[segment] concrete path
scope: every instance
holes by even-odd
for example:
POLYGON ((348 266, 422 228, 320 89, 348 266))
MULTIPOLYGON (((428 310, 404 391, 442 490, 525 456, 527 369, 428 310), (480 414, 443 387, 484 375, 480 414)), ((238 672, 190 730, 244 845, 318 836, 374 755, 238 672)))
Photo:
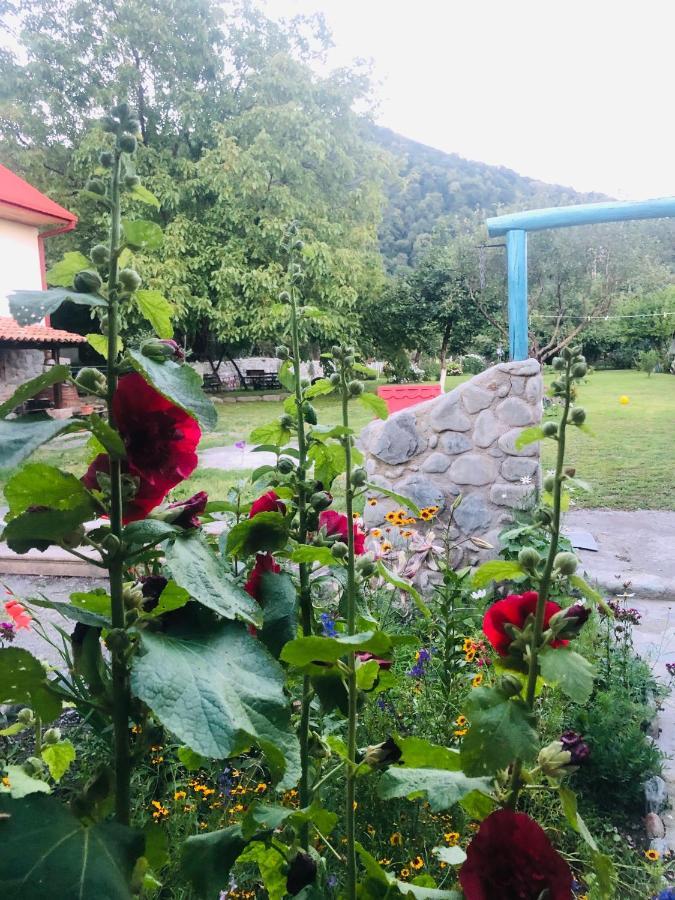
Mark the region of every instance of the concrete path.
MULTIPOLYGON (((239 448, 234 445, 210 448, 199 453, 199 466, 229 470, 252 470, 264 465, 273 465, 276 461, 275 453, 268 452, 254 452, 253 445, 246 444, 243 448, 239 448)), ((291 442, 290 446, 297 447, 296 442, 291 442)))
POLYGON ((582 550, 576 551, 586 570, 602 589, 614 594, 623 592, 623 582, 631 582, 630 591, 645 599, 675 600, 675 511, 621 511, 620 510, 574 510, 565 515, 564 530, 588 531, 598 543, 598 552, 582 550))

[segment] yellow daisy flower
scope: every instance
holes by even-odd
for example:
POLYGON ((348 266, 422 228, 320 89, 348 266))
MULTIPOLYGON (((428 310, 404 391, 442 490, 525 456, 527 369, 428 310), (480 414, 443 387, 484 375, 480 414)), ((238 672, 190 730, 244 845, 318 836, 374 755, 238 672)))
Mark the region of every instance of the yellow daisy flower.
POLYGON ((482 683, 483 679, 483 675, 480 673, 476 675, 473 678, 471 683, 473 687, 479 687, 482 683))
POLYGON ((391 846, 398 846, 402 845, 403 840, 402 836, 400 832, 395 832, 389 837, 389 842, 391 846))
POLYGON ((650 850, 645 851, 645 856, 649 861, 653 862, 658 861, 660 857, 660 853, 658 851, 653 849, 648 849, 650 850))
POLYGON ((419 870, 424 867, 424 861, 422 857, 418 855, 414 859, 410 861, 411 868, 415 870, 419 870))

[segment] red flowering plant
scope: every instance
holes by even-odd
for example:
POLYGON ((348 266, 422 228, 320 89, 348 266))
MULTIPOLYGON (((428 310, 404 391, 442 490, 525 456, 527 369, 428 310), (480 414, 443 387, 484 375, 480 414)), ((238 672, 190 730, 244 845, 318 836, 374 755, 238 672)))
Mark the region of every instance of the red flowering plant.
MULTIPOLYGON (((278 636, 288 632, 263 623, 259 586, 267 576, 281 577, 269 551, 286 544, 285 504, 277 502, 247 522, 276 518, 271 539, 262 527, 256 534, 262 555, 246 585, 200 527, 214 512, 204 491, 178 502, 169 493, 194 472, 202 429, 216 425, 216 409, 201 390, 201 380, 173 338, 172 305, 159 291, 145 287, 134 265, 135 254, 159 249, 164 235, 158 222, 137 216, 139 204, 155 209, 160 203, 141 183, 135 171, 139 122, 124 102, 101 120, 105 141, 96 174, 87 182, 87 196, 99 203, 110 219, 107 238, 91 248, 89 258, 72 251, 46 274, 52 291, 16 292, 10 299, 12 314, 21 324, 32 324, 69 299, 89 307, 101 331, 89 340, 106 361, 104 369, 83 368, 74 380, 67 366, 57 365, 20 387, 0 408, 0 466, 15 469, 40 445, 61 433, 89 432, 90 466, 76 475, 42 462, 26 462, 7 480, 4 539, 16 553, 56 546, 98 568, 109 584, 89 594, 73 595, 70 603, 11 598, 5 605, 0 652, 0 701, 24 707, 11 732, 32 727, 35 737, 34 754, 21 769, 0 762, 0 818, 5 846, 25 846, 38 820, 46 847, 103 840, 107 848, 91 867, 78 865, 87 852, 60 855, 58 867, 47 870, 33 857, 14 854, 10 879, 27 896, 43 896, 46 883, 55 896, 67 896, 76 882, 82 896, 98 896, 106 884, 119 896, 131 895, 149 869, 144 854, 145 834, 129 825, 143 818, 132 774, 155 738, 166 729, 173 741, 208 759, 226 759, 256 746, 269 765, 269 780, 291 788, 300 757, 279 657, 278 636), (66 808, 51 790, 75 759, 75 748, 51 724, 60 714, 64 703, 75 707, 109 744, 92 779, 70 772, 66 808), (100 411, 65 420, 40 415, 6 418, 27 400, 65 380, 96 398, 100 411), (43 634, 38 615, 44 606, 58 611, 73 625, 66 666, 48 671, 21 643, 23 630, 43 634), (130 313, 144 317, 157 334, 135 348, 122 334, 130 313), (263 626, 256 640, 246 630, 263 626), (104 823, 112 807, 116 825, 104 823)), ((239 556, 247 556, 254 540, 250 537, 239 556)))

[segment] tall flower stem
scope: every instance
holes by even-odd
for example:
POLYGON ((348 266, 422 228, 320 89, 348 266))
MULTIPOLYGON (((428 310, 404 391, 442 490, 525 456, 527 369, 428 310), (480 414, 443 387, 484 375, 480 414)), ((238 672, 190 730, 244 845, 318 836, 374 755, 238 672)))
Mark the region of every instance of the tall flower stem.
MULTIPOLYGON (((128 668, 126 660, 127 647, 123 593, 124 560, 122 550, 122 482, 121 461, 110 456, 110 490, 111 494, 110 531, 114 539, 107 557, 110 585, 112 629, 111 642, 115 777, 115 812, 117 822, 127 825, 130 818, 130 782, 131 766, 129 740, 129 712, 130 698, 128 668)), ((117 282, 121 224, 120 199, 121 151, 115 147, 110 196, 111 206, 110 255, 108 285, 108 370, 107 410, 111 427, 115 427, 113 401, 117 385, 118 301, 117 282)))
MULTIPOLYGON (((348 900, 356 900, 357 880, 355 837, 355 802, 357 703, 356 660, 354 651, 348 655, 348 676, 347 680, 348 704, 347 764, 346 777, 346 810, 347 895, 348 900)), ((356 587, 353 515, 354 487, 352 480, 352 459, 351 436, 347 432, 343 439, 345 455, 346 504, 348 547, 346 601, 347 634, 354 635, 356 628, 356 587)), ((349 430, 349 412, 348 408, 349 392, 346 377, 345 368, 343 366, 341 382, 342 404, 342 423, 345 429, 349 430)))
MULTIPOLYGON (((297 291, 291 280, 290 290, 291 304, 291 329, 292 355, 294 366, 294 385, 298 440, 297 494, 298 506, 298 543, 305 544, 307 540, 307 497, 306 482, 307 460, 307 445, 303 407, 303 389, 301 375, 297 301, 297 291)), ((301 773, 299 789, 301 808, 310 805, 312 792, 310 783, 309 760, 310 706, 313 693, 309 676, 305 675, 303 681, 299 735, 301 764, 301 773)), ((300 618, 303 635, 308 637, 312 632, 312 616, 310 574, 310 566, 306 563, 299 563, 299 596, 300 618)), ((309 823, 304 823, 301 829, 301 842, 306 850, 309 842, 309 823)))
MULTIPOLYGON (((572 400, 572 390, 570 377, 571 361, 568 359, 566 367, 567 380, 562 413, 557 434, 557 450, 554 481, 550 544, 543 573, 539 584, 538 597, 529 656, 529 665, 525 701, 531 711, 534 707, 538 669, 538 657, 543 633, 546 604, 548 600, 555 557, 558 551, 562 506, 563 473, 566 443, 566 432, 572 400)), ((517 759, 514 763, 510 785, 510 790, 507 805, 515 809, 522 784, 522 759, 517 759)))

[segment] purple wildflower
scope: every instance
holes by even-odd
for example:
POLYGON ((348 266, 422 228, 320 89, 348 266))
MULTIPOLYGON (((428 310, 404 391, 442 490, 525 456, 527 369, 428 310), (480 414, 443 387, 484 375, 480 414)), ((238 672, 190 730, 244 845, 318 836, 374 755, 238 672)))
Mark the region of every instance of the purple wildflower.
POLYGON ((423 648, 416 654, 416 661, 412 668, 406 673, 408 676, 419 679, 423 678, 426 673, 426 666, 431 658, 431 650, 423 648))
POLYGON ((320 617, 324 637, 336 637, 337 633, 333 616, 328 613, 322 613, 320 617))
POLYGON ((221 795, 230 796, 233 782, 231 776, 231 769, 227 767, 218 775, 218 783, 221 795))
POLYGON ((0 641, 5 641, 9 642, 13 641, 16 635, 13 623, 7 622, 2 622, 0 625, 0 641))
POLYGON ((666 663, 666 668, 668 673, 671 677, 675 677, 675 663, 666 663))
POLYGON ((238 449, 243 451, 246 447, 246 442, 242 440, 240 441, 235 442, 234 446, 238 449))

